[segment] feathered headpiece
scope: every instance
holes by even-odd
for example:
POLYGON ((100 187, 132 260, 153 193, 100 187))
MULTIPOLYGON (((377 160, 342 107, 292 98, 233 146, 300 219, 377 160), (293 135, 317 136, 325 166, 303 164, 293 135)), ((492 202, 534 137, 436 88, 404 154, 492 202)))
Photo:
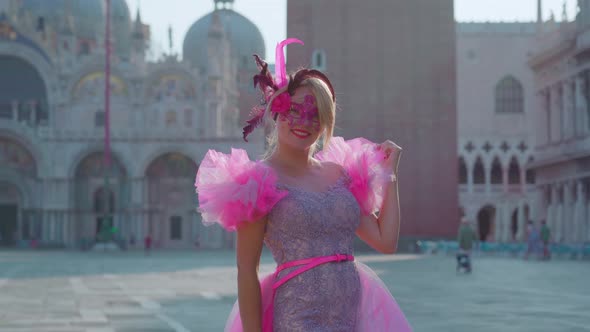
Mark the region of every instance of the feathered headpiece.
POLYGON ((247 136, 257 127, 263 122, 265 112, 268 104, 275 95, 278 90, 288 85, 287 91, 274 98, 271 112, 275 114, 282 114, 289 111, 291 104, 291 97, 304 80, 311 78, 316 78, 324 81, 330 90, 334 102, 335 96, 333 88, 327 76, 317 70, 311 69, 302 69, 296 72, 294 76, 287 77, 284 50, 285 46, 292 43, 305 44, 301 41, 294 38, 289 38, 277 44, 275 55, 275 74, 274 78, 268 69, 268 64, 257 55, 253 55, 260 71, 261 72, 253 77, 254 88, 258 87, 262 92, 263 96, 263 100, 261 104, 253 107, 250 120, 246 120, 247 124, 243 129, 243 138, 247 143, 247 136))

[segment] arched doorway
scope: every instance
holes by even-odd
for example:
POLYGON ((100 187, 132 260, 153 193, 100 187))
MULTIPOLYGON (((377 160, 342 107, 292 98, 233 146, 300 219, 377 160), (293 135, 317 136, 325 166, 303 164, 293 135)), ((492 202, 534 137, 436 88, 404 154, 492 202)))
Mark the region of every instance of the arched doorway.
POLYGON ((40 224, 37 218, 39 214, 34 214, 32 207, 28 205, 32 197, 28 197, 31 193, 26 189, 35 184, 37 171, 37 167, 35 159, 28 149, 19 142, 13 139, 5 137, 0 137, 0 246, 15 246, 19 240, 27 240, 40 235, 40 224))
POLYGON ((96 229, 95 233, 97 237, 101 238, 102 241, 108 241, 110 234, 116 233, 113 217, 115 212, 115 194, 111 188, 100 187, 95 192, 93 196, 93 211, 96 217, 96 229))
POLYGON ((149 221, 146 232, 152 235, 156 246, 172 248, 188 247, 195 243, 197 232, 194 221, 196 212, 195 205, 194 179, 197 169, 196 163, 190 158, 180 153, 172 152, 163 154, 150 163, 146 171, 146 175, 148 182, 149 221))
POLYGON ((112 156, 110 169, 106 178, 105 176, 102 152, 95 152, 88 155, 80 161, 75 170, 74 203, 78 212, 76 228, 76 237, 86 244, 95 241, 117 241, 127 237, 127 225, 125 213, 130 201, 129 183, 126 169, 116 156, 112 156))
POLYGON ((13 184, 6 182, 0 182, 0 247, 10 247, 15 246, 18 236, 19 211, 22 206, 22 196, 18 188, 13 184))
POLYGON ((494 225, 496 210, 493 206, 488 205, 482 208, 481 208, 477 215, 478 227, 478 232, 479 240, 483 242, 491 239, 494 231, 494 225))

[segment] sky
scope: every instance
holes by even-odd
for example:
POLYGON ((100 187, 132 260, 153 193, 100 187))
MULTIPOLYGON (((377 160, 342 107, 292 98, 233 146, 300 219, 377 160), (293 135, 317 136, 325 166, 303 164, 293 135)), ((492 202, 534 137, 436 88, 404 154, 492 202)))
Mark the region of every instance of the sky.
MULTIPOLYGON (((151 26, 153 50, 152 56, 163 52, 170 53, 168 33, 168 27, 172 25, 173 35, 172 51, 182 57, 182 46, 185 34, 194 22, 214 9, 214 0, 126 0, 134 20, 138 6, 140 6, 142 21, 151 26)), ((531 21, 536 20, 537 12, 537 0, 455 0, 455 19, 462 22, 467 21, 531 21)), ((269 59, 269 52, 272 52, 277 42, 286 38, 286 6, 287 0, 235 0, 233 9, 249 19, 259 27, 265 41, 267 54, 266 58, 269 59)), ((577 0, 543 0, 543 16, 546 20, 553 11, 557 20, 561 20, 563 5, 565 1, 568 16, 570 20, 575 17, 577 0)))

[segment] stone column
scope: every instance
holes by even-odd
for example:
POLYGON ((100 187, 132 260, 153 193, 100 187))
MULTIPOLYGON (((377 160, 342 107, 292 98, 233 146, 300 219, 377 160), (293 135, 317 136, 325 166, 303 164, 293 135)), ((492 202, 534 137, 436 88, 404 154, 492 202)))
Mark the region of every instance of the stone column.
MULTIPOLYGON (((525 209, 525 204, 524 202, 520 202, 518 207, 517 218, 517 232, 515 235, 515 240, 518 241, 523 241, 525 232, 524 231, 526 227, 528 220, 526 220, 525 209)), ((530 209, 529 212, 530 214, 530 209)))
POLYGON ((551 134, 550 132, 551 143, 559 142, 561 139, 561 106, 560 94, 558 86, 556 85, 551 87, 551 109, 550 111, 551 115, 549 120, 550 124, 551 134))
POLYGON ((573 90, 573 83, 569 78, 562 83, 563 99, 562 97, 563 123, 562 127, 563 132, 562 136, 564 139, 568 139, 574 136, 573 133, 573 128, 575 119, 574 115, 573 90))
POLYGON ((551 184, 549 188, 551 200, 549 206, 547 214, 547 223, 550 228, 556 242, 558 239, 558 223, 557 219, 558 197, 558 189, 556 184, 551 184))
POLYGON ((467 189, 468 193, 473 193, 474 185, 474 179, 473 175, 474 165, 470 163, 467 162, 467 160, 465 160, 466 165, 467 169, 467 189))
POLYGON ((37 102, 35 101, 31 101, 30 104, 30 108, 29 115, 30 125, 34 127, 36 126, 37 114, 37 102))
POLYGON ((504 193, 508 193, 509 191, 509 170, 507 166, 502 165, 502 181, 503 191, 504 193))
POLYGON ((582 243, 586 241, 585 235, 586 235, 586 209, 585 203, 586 201, 586 195, 584 186, 584 182, 581 180, 576 180, 576 197, 575 207, 574 230, 574 239, 575 243, 582 243))
POLYGON ((19 102, 15 100, 11 102, 12 112, 12 120, 16 122, 18 122, 18 113, 19 102))
POLYGON ((527 163, 525 162, 524 164, 520 165, 519 169, 520 173, 520 191, 522 194, 526 194, 528 190, 527 186, 528 187, 526 179, 527 163))
POLYGON ((574 218, 574 210, 575 208, 574 203, 573 190, 576 183, 569 181, 564 184, 564 205, 562 214, 563 218, 563 224, 564 238, 566 242, 571 243, 573 240, 574 232, 573 234, 574 218))
POLYGON ((538 111, 535 115, 536 120, 535 129, 536 140, 538 145, 546 145, 549 141, 549 134, 547 129, 548 127, 548 122, 547 118, 549 106, 547 102, 548 90, 545 89, 538 92, 535 99, 538 111))
POLYGON ((577 123, 577 127, 576 125, 578 135, 584 135, 588 130, 588 118, 587 107, 588 109, 587 101, 585 95, 585 85, 583 76, 579 75, 575 78, 576 90, 576 109, 577 117, 576 115, 577 123))

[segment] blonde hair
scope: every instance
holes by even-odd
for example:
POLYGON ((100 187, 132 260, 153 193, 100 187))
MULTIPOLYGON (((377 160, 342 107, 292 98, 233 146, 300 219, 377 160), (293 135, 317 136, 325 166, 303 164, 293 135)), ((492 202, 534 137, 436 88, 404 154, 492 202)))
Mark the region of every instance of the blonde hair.
MULTIPOLYGON (((316 100, 318 111, 321 135, 310 148, 310 155, 314 154, 320 143, 323 146, 327 146, 332 138, 335 124, 336 105, 331 92, 327 84, 319 78, 312 77, 303 80, 297 88, 306 87, 310 89, 316 100)), ((275 93, 268 103, 265 113, 265 124, 272 123, 272 131, 267 137, 267 149, 264 155, 264 159, 269 158, 276 150, 278 143, 278 135, 274 117, 270 109, 275 97, 286 91, 288 87, 286 86, 274 92, 275 93)))

